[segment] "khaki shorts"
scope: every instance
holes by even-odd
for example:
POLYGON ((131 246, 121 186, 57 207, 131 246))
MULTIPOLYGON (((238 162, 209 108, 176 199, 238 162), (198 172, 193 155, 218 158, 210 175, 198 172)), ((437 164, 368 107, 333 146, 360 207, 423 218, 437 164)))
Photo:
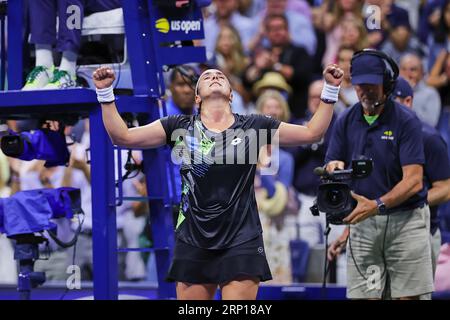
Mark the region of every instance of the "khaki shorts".
POLYGON ((376 299, 410 297, 429 293, 434 290, 429 227, 430 217, 429 206, 393 213, 389 215, 376 215, 350 227, 350 239, 347 244, 347 297, 351 299, 376 299))

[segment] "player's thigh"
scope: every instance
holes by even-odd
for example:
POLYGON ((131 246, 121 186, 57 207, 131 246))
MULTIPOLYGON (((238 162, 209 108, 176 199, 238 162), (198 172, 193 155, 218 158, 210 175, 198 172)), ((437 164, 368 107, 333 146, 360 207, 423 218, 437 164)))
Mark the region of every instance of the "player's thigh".
POLYGON ((258 292, 259 284, 260 280, 255 277, 240 277, 236 279, 223 284, 221 284, 222 298, 224 300, 255 300, 258 292))
POLYGON ((179 300, 212 300, 214 297, 217 288, 217 284, 193 284, 182 282, 177 282, 176 286, 177 298, 179 300))

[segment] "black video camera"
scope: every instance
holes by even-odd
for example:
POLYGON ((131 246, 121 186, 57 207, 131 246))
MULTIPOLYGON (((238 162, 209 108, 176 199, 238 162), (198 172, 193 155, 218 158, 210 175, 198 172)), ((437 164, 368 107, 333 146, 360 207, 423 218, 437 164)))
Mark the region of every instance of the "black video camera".
POLYGON ((54 166, 65 165, 69 162, 70 156, 65 137, 61 132, 54 131, 46 129, 33 130, 35 131, 17 133, 11 130, 7 130, 9 134, 4 136, 1 138, 0 147, 4 154, 7 156, 27 161, 35 159, 46 160, 45 167, 50 167, 54 166))
POLYGON ((321 183, 318 189, 318 194, 315 203, 310 209, 313 215, 318 216, 320 212, 325 212, 327 223, 332 224, 339 225, 343 224, 343 219, 349 215, 357 205, 357 201, 351 196, 351 189, 349 183, 354 179, 360 179, 368 177, 371 173, 373 168, 373 161, 370 159, 352 160, 352 169, 346 170, 339 170, 329 173, 322 167, 315 168, 313 172, 321 178, 321 183))

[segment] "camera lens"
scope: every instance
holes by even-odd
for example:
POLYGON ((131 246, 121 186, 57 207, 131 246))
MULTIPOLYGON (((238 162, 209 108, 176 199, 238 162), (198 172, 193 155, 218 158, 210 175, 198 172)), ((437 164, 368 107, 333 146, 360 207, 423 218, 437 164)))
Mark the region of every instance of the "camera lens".
POLYGON ((1 149, 5 155, 12 157, 16 157, 20 156, 23 151, 23 143, 20 137, 21 136, 17 136, 11 135, 9 136, 4 136, 1 140, 1 149))
POLYGON ((329 192, 327 192, 326 199, 328 204, 332 207, 337 207, 341 205, 344 199, 344 197, 341 190, 329 190, 329 192))

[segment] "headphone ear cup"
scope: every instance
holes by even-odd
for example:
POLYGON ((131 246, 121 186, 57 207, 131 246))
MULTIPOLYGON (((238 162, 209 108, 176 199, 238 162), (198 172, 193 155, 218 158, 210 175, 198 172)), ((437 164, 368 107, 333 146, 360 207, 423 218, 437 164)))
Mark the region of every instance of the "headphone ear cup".
POLYGON ((387 70, 385 70, 383 78, 383 86, 384 94, 389 96, 390 86, 392 79, 391 79, 387 70))

